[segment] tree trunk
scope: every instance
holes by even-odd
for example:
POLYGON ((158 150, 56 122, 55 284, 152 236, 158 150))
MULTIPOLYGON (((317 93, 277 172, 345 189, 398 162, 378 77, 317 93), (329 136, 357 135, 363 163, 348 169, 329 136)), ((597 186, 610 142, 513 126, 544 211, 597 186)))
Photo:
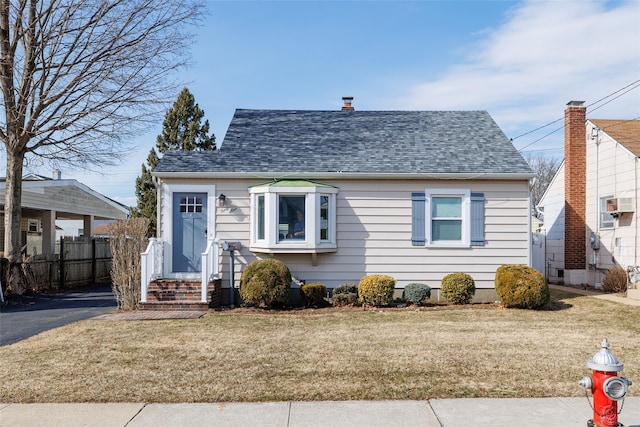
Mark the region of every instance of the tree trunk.
POLYGON ((9 262, 8 283, 13 293, 20 295, 26 290, 25 284, 22 278, 21 229, 21 222, 22 214, 21 210, 22 178, 24 156, 24 152, 20 151, 16 153, 8 147, 6 154, 7 158, 4 220, 5 232, 4 248, 5 256, 9 262))

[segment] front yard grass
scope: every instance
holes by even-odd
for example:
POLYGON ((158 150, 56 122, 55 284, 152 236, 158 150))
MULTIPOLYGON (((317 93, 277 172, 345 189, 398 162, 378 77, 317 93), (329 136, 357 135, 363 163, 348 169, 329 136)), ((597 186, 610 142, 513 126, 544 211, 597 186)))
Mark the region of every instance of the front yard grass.
MULTIPOLYGON (((434 398, 584 396, 585 392, 576 381, 590 372, 585 362, 597 352, 602 338, 608 338, 614 355, 625 364, 622 374, 640 384, 640 312, 638 308, 552 290, 552 301, 545 311, 502 309, 489 305, 459 308, 351 309, 296 310, 283 312, 242 309, 209 313, 198 320, 138 321, 87 320, 49 331, 24 341, 0 348, 0 402, 193 402, 420 399, 434 398)), ((629 394, 637 395, 633 385, 629 394)))

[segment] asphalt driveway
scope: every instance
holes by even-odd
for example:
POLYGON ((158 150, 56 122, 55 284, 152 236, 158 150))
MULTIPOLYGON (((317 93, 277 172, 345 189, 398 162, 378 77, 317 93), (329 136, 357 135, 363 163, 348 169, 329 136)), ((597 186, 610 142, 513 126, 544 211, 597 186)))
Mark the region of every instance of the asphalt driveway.
POLYGON ((39 295, 26 295, 11 298, 0 310, 0 346, 9 345, 47 330, 59 327, 71 323, 115 311, 117 306, 110 286, 102 286, 66 293, 39 295))

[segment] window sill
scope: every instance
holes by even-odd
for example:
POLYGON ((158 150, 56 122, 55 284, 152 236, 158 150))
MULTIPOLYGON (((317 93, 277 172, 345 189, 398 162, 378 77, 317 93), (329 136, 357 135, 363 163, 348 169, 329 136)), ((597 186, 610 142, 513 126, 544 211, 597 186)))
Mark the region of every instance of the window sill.
POLYGON ((456 243, 450 242, 452 243, 435 243, 424 245, 428 249, 432 249, 461 248, 469 248, 472 246, 468 243, 456 243))
POLYGON ((277 247, 265 247, 252 245, 249 249, 253 252, 260 253, 268 253, 272 254, 277 253, 293 253, 291 254, 300 253, 304 254, 309 253, 326 253, 337 252, 338 248, 334 245, 330 245, 315 247, 300 247, 285 245, 280 245, 277 247))

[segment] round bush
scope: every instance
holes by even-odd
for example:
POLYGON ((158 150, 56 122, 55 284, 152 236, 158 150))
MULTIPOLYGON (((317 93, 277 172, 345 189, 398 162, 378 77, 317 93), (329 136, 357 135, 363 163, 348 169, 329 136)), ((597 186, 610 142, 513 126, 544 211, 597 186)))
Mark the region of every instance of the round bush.
POLYGON ((334 296, 338 294, 343 294, 356 293, 357 295, 357 287, 355 284, 349 283, 346 283, 339 285, 333 289, 332 293, 334 296))
POLYGON ((359 283, 358 288, 358 298, 360 303, 376 306, 387 306, 393 304, 393 296, 395 284, 395 280, 393 277, 386 275, 370 275, 362 278, 359 283))
POLYGON ((430 298, 431 294, 431 289, 428 285, 421 283, 410 283, 404 287, 403 298, 407 301, 411 303, 416 305, 420 305, 424 304, 426 300, 430 298))
POLYGON ((331 301, 334 306, 342 306, 355 305, 358 303, 357 286, 351 283, 346 283, 337 286, 333 289, 332 293, 332 297, 331 301))
POLYGON ((628 276, 627 272, 623 267, 619 266, 615 266, 607 271, 602 283, 604 290, 617 293, 627 291, 627 286, 628 276))
POLYGON ((446 275, 441 282, 441 295, 446 299, 453 304, 466 304, 470 303, 475 292, 475 284, 473 279, 470 275, 461 272, 457 272, 446 275))
POLYGON ((282 262, 271 258, 254 261, 248 264, 242 275, 239 292, 242 299, 245 304, 253 306, 264 306, 269 307, 284 306, 288 302, 291 279, 291 274, 287 266, 282 262))
POLYGON ((308 307, 320 307, 326 304, 324 298, 327 292, 325 284, 317 283, 312 283, 310 284, 305 284, 300 287, 301 296, 305 306, 308 307))
POLYGON ((496 272, 495 283, 495 288, 499 301, 504 307, 511 308, 536 309, 545 306, 550 300, 549 287, 542 273, 530 267, 522 265, 503 265, 498 268, 496 272))

